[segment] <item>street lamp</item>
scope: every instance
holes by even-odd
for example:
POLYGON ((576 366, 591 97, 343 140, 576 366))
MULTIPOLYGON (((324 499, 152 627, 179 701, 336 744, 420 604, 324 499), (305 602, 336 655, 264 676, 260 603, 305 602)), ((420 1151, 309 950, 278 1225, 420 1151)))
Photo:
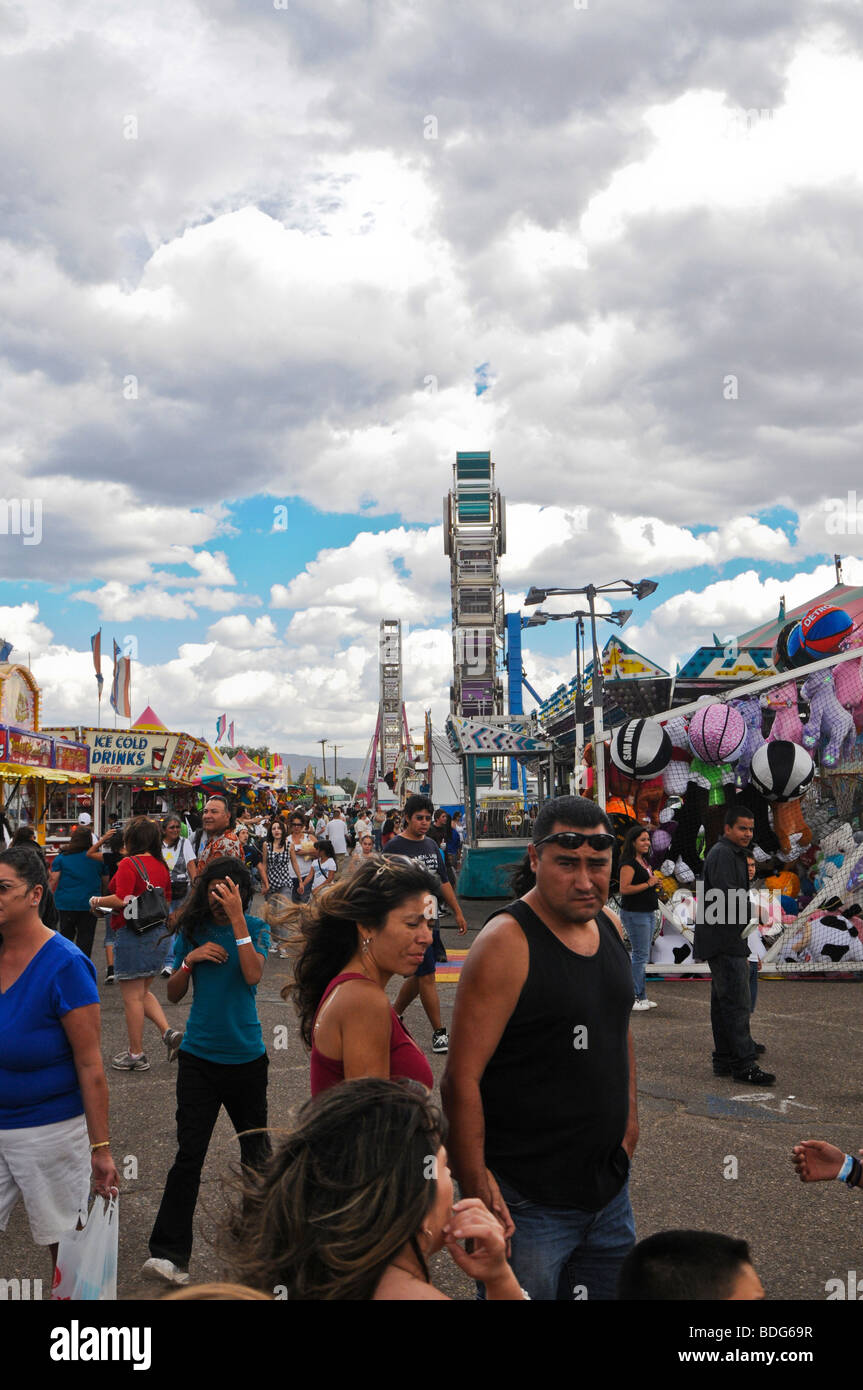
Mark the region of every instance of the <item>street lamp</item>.
MULTIPOLYGON (((584 632, 584 620, 591 617, 590 610, 576 610, 566 614, 555 614, 538 611, 523 622, 525 627, 545 625, 548 621, 576 620, 576 656, 575 747, 575 774, 580 786, 581 778, 580 770, 583 763, 585 714, 582 663, 584 632)), ((610 613, 598 615, 601 619, 622 628, 632 615, 632 610, 618 610, 610 613)), ((594 671, 596 671, 596 661, 594 657, 594 671)))
MULTIPOLYGON (((639 601, 654 593, 659 585, 654 581, 645 579, 635 582, 624 578, 599 586, 589 585, 577 588, 539 588, 532 585, 525 598, 525 606, 536 606, 551 596, 584 595, 588 600, 593 657, 592 695, 593 699, 593 743, 596 774, 597 803, 604 811, 606 802, 605 766, 603 745, 604 739, 603 698, 603 673, 597 644, 595 602, 597 594, 620 593, 632 593, 639 601)), ((633 610, 622 610, 609 618, 622 627, 633 610)), ((538 615, 554 619, 557 615, 538 615)))

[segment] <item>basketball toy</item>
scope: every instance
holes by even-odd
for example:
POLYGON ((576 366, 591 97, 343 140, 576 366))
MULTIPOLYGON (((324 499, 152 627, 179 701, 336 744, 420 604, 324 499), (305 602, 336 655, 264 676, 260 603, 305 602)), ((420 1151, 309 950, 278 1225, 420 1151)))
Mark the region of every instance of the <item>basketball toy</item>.
POLYGON ((739 710, 728 704, 713 703, 696 710, 690 719, 688 738, 694 754, 704 762, 715 764, 733 761, 740 755, 747 737, 747 724, 739 710))
POLYGON ((650 779, 661 773, 671 760, 672 754, 671 740, 663 728, 653 720, 641 718, 628 721, 615 732, 611 742, 611 760, 620 770, 637 779, 650 779))
POLYGON ((786 802, 799 798, 813 779, 815 767, 811 755, 801 745, 785 740, 778 740, 765 744, 754 753, 751 766, 751 783, 771 802, 786 802))
POLYGON ((838 651, 841 643, 851 632, 854 624, 846 611, 828 604, 814 606, 804 617, 800 623, 801 642, 806 651, 818 658, 830 655, 838 651))

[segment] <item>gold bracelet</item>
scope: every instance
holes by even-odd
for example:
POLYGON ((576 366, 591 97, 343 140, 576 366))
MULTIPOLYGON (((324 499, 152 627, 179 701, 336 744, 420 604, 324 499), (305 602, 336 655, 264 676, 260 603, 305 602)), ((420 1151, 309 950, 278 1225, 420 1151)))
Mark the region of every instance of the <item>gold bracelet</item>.
POLYGON ((103 1147, 110 1147, 110 1139, 105 1141, 100 1141, 99 1143, 91 1144, 90 1149, 92 1153, 99 1149, 103 1147))

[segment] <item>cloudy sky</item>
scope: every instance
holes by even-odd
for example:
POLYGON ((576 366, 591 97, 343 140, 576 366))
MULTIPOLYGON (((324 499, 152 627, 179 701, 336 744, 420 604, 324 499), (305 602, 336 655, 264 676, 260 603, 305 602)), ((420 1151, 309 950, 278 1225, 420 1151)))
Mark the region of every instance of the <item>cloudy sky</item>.
MULTIPOLYGON (((653 0, 552 0, 537 7, 478 0, 436 7, 407 0, 143 0, 128 8, 109 0, 44 0, 0 9, 0 475, 2 479, 0 629, 43 684, 45 723, 94 722, 97 701, 88 639, 97 629, 133 650, 133 715, 150 701, 170 727, 209 734, 223 709, 243 740, 297 749, 324 735, 362 756, 374 726, 379 618, 403 618, 410 723, 446 713, 451 666, 448 571, 439 519, 456 449, 491 449, 508 510, 507 608, 520 608, 527 587, 654 577, 660 589, 634 616, 623 637, 667 667, 711 637, 739 632, 832 584, 834 551, 845 555, 845 579, 863 583, 860 357, 863 316, 863 13, 853 0, 653 0)), ((573 673, 569 623, 530 632, 525 667, 542 694, 573 673)))

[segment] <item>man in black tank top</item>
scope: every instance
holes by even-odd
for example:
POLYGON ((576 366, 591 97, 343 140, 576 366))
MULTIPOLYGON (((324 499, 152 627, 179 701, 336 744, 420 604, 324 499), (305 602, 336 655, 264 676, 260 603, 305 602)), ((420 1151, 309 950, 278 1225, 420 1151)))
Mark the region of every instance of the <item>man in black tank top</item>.
POLYGON ((480 933, 463 967, 455 1004, 448 1065, 441 1089, 450 1128, 447 1148, 464 1197, 480 1197, 498 1216, 512 1240, 511 1268, 532 1299, 614 1299, 620 1266, 636 1240, 628 1189, 629 1164, 638 1138, 635 1067, 629 1025, 634 995, 630 964, 618 918, 603 908, 608 896, 614 838, 609 820, 593 801, 562 796, 542 806, 519 884, 524 895, 493 916, 480 933))

